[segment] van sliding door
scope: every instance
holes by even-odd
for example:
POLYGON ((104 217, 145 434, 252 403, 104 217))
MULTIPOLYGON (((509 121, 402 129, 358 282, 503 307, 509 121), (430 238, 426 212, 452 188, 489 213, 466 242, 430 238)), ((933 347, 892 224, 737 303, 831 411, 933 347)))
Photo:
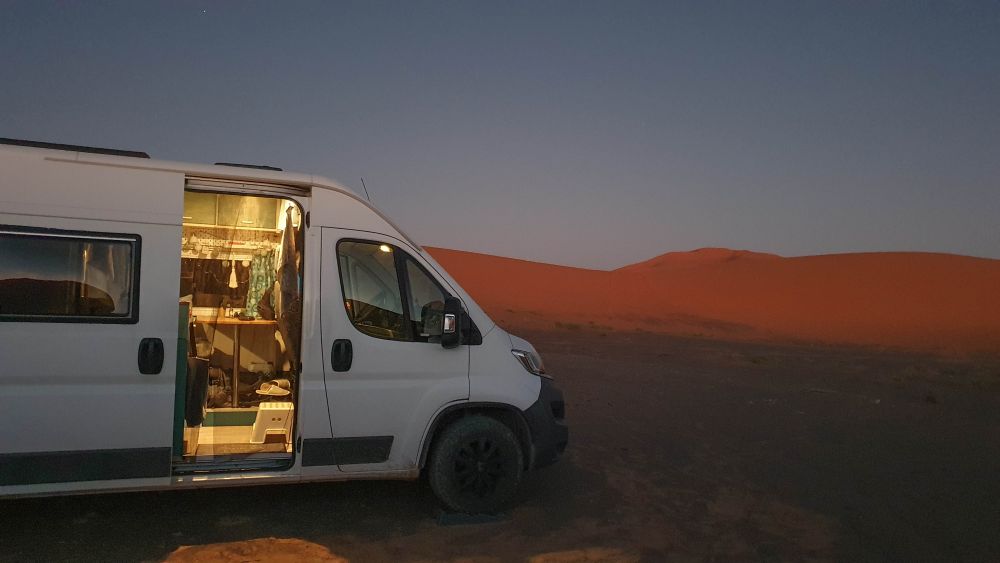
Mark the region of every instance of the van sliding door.
POLYGON ((0 387, 3 395, 0 422, 0 491, 11 494, 169 484, 178 317, 177 288, 179 276, 183 175, 68 163, 46 163, 8 169, 3 180, 17 185, 19 202, 35 213, 16 213, 17 203, 0 213, 0 363, 0 387))

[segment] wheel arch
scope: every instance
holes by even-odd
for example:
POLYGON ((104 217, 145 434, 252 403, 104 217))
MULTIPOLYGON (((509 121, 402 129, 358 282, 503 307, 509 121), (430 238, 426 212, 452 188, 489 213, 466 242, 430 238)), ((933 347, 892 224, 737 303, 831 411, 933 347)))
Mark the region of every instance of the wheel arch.
POLYGON ((452 405, 444 409, 437 414, 429 426, 422 441, 418 463, 418 468, 422 471, 426 465, 427 459, 434 444, 442 431, 455 421, 468 416, 478 415, 487 416, 497 420, 507 426, 515 435, 521 447, 524 461, 524 471, 533 466, 533 452, 530 428, 523 414, 517 407, 505 403, 475 402, 452 405))

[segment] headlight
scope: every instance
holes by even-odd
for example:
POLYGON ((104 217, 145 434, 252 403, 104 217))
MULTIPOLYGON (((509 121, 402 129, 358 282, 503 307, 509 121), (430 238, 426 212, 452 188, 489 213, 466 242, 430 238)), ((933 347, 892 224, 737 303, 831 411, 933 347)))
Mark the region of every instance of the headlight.
POLYGON ((536 354, 529 351, 514 349, 512 353, 526 370, 531 373, 549 379, 553 379, 552 376, 547 374, 545 370, 544 365, 540 357, 536 354))

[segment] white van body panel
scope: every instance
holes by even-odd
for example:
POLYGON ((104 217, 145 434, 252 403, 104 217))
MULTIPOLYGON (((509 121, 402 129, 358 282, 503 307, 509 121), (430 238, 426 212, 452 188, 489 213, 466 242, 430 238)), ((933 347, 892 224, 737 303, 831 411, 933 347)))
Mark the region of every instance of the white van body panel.
MULTIPOLYGON (((320 229, 307 229, 305 235, 305 260, 303 304, 302 369, 298 413, 298 433, 302 440, 330 440, 332 436, 323 367, 330 354, 324 351, 321 338, 322 316, 322 305, 319 292, 310 289, 320 287, 321 281, 320 259, 322 242, 320 229)), ((340 473, 339 468, 335 465, 302 466, 299 454, 292 470, 306 478, 320 478, 340 473)))
MULTIPOLYGON (((167 484, 172 431, 177 335, 177 290, 184 174, 179 173, 106 167, 45 160, 44 152, 0 151, 0 170, 4 171, 0 203, 0 225, 114 234, 125 233, 141 237, 139 273, 139 319, 137 324, 56 323, 44 322, 0 322, 0 381, 6 406, 0 410, 0 427, 8 429, 0 440, 2 453, 27 455, 62 451, 70 460, 114 450, 123 455, 151 456, 166 464, 162 478, 74 483, 50 482, 30 485, 36 493, 167 484), (156 375, 140 375, 136 360, 140 339, 161 338, 165 349, 163 368, 156 375)), ((17 494, 24 486, 0 487, 0 494, 17 494)), ((118 468, 122 474, 129 474, 130 468, 118 468)))
POLYGON ((175 356, 171 353, 177 346, 177 304, 164 289, 176 292, 171 279, 178 276, 179 266, 173 261, 155 265, 152 256, 173 254, 171 241, 180 230, 162 226, 50 219, 0 214, 0 223, 84 231, 110 232, 116 230, 140 234, 142 238, 143 263, 140 272, 140 324, 94 324, 30 322, 18 323, 0 323, 0 340, 4 349, 1 381, 6 406, 0 410, 0 427, 22 429, 5 434, 3 452, 96 450, 171 446, 175 374, 175 356), (139 375, 136 358, 141 338, 161 338, 166 351, 162 370, 157 375, 139 375), (158 424, 147 424, 131 420, 138 414, 151 417, 161 415, 158 424), (58 408, 39 409, 47 401, 58 408))
POLYGON ((34 216, 170 225, 180 228, 180 211, 183 207, 182 192, 184 177, 183 172, 146 170, 83 164, 72 160, 62 160, 47 155, 76 154, 56 151, 20 150, 0 149, 0 167, 3 171, 3 188, 0 192, 0 211, 10 214, 34 216))
POLYGON ((325 186, 317 185, 312 194, 314 212, 310 219, 311 226, 320 227, 332 227, 377 233, 390 236, 398 240, 409 240, 404 234, 383 216, 372 207, 370 203, 364 201, 347 189, 336 186, 325 186))
POLYGON ((511 335, 498 327, 483 337, 483 345, 471 347, 470 372, 470 400, 474 402, 506 404, 525 410, 538 399, 541 382, 539 377, 526 371, 511 353, 511 335))

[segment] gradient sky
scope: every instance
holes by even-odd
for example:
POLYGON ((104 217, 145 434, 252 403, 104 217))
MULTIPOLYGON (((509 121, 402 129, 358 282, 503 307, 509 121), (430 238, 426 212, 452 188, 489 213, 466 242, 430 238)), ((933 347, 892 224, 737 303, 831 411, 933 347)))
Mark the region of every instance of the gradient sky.
POLYGON ((326 2, 0 2, 0 136, 142 150, 159 159, 261 163, 331 177, 360 192, 363 175, 374 200, 420 243, 585 267, 614 268, 674 250, 721 246, 796 255, 875 250, 927 250, 1000 258, 1000 2, 559 2, 340 3, 326 2))

